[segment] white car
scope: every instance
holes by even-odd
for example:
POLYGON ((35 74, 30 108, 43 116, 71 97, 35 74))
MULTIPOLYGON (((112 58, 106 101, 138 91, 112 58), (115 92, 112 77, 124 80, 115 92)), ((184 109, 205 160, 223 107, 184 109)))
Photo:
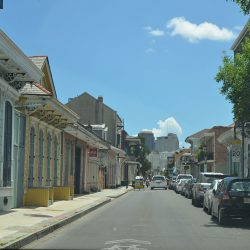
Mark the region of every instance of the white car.
POLYGON ((208 214, 211 214, 212 205, 213 195, 214 197, 213 190, 215 190, 216 192, 218 184, 221 182, 221 179, 217 179, 215 180, 211 183, 210 189, 206 191, 206 193, 204 195, 203 205, 203 209, 204 211, 206 210, 208 214))
POLYGON ((176 184, 176 193, 181 193, 185 184, 189 179, 179 179, 179 180, 176 184))
POLYGON ((155 188, 164 188, 166 191, 167 187, 167 182, 165 177, 160 175, 155 175, 154 177, 153 175, 150 185, 152 191, 155 188))

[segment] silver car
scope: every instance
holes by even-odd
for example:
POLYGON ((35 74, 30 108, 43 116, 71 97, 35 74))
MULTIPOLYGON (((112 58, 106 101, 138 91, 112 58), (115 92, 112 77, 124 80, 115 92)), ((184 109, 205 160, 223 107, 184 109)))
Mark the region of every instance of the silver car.
POLYGON ((214 197, 213 190, 215 190, 216 192, 218 184, 220 183, 222 179, 217 179, 212 182, 210 187, 209 190, 208 189, 204 195, 203 205, 203 209, 205 212, 206 210, 208 214, 211 214, 212 205, 213 195, 214 197))

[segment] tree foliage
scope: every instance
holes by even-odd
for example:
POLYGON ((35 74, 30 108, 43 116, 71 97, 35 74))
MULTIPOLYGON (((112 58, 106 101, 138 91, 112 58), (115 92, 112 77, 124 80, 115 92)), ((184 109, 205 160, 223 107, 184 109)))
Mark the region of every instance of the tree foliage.
POLYGON ((241 44, 242 48, 241 52, 235 54, 234 58, 224 54, 223 61, 223 66, 220 66, 217 74, 215 78, 216 82, 222 82, 223 84, 220 91, 233 105, 233 109, 234 119, 241 122, 250 121, 250 38, 246 38, 244 42, 241 44))
POLYGON ((140 162, 142 166, 140 170, 139 171, 141 175, 145 176, 147 171, 151 169, 151 163, 147 160, 147 156, 150 152, 148 148, 145 144, 145 140, 144 137, 139 137, 141 141, 141 144, 137 145, 134 145, 130 147, 129 151, 129 155, 134 156, 136 161, 140 162))
POLYGON ((250 13, 250 0, 230 0, 236 3, 240 6, 241 10, 244 14, 245 15, 249 15, 250 13))

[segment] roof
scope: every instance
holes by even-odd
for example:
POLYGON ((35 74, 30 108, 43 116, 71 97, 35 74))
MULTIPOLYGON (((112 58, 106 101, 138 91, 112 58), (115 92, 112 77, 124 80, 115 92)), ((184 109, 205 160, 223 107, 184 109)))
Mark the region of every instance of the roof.
POLYGON ((197 138, 197 139, 201 138, 203 134, 209 131, 211 129, 204 129, 192 135, 188 136, 185 140, 185 142, 187 142, 189 138, 197 138))
POLYGON ((248 31, 248 25, 250 25, 250 18, 249 18, 244 27, 236 39, 231 47, 231 48, 234 52, 240 44, 246 36, 246 35, 248 31))
POLYGON ((26 83, 23 88, 19 91, 20 94, 27 95, 45 95, 50 96, 53 94, 50 92, 40 84, 38 83, 33 84, 27 83, 26 83))
POLYGON ((44 65, 45 61, 47 58, 47 56, 31 56, 29 57, 36 66, 40 69, 42 69, 43 65, 44 65))

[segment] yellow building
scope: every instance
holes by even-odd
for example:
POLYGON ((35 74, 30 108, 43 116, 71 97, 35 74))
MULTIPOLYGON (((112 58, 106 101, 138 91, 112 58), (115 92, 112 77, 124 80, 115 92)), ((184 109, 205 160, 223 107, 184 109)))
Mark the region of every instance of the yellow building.
POLYGON ((49 65, 48 57, 44 56, 30 57, 33 62, 44 74, 41 82, 33 84, 27 83, 20 91, 21 96, 19 105, 19 109, 26 115, 26 133, 24 173, 24 205, 47 206, 53 203, 54 199, 68 199, 73 195, 73 191, 68 187, 62 187, 61 174, 62 165, 61 136, 62 130, 71 124, 73 124, 79 119, 78 115, 57 100, 56 93, 49 65))

